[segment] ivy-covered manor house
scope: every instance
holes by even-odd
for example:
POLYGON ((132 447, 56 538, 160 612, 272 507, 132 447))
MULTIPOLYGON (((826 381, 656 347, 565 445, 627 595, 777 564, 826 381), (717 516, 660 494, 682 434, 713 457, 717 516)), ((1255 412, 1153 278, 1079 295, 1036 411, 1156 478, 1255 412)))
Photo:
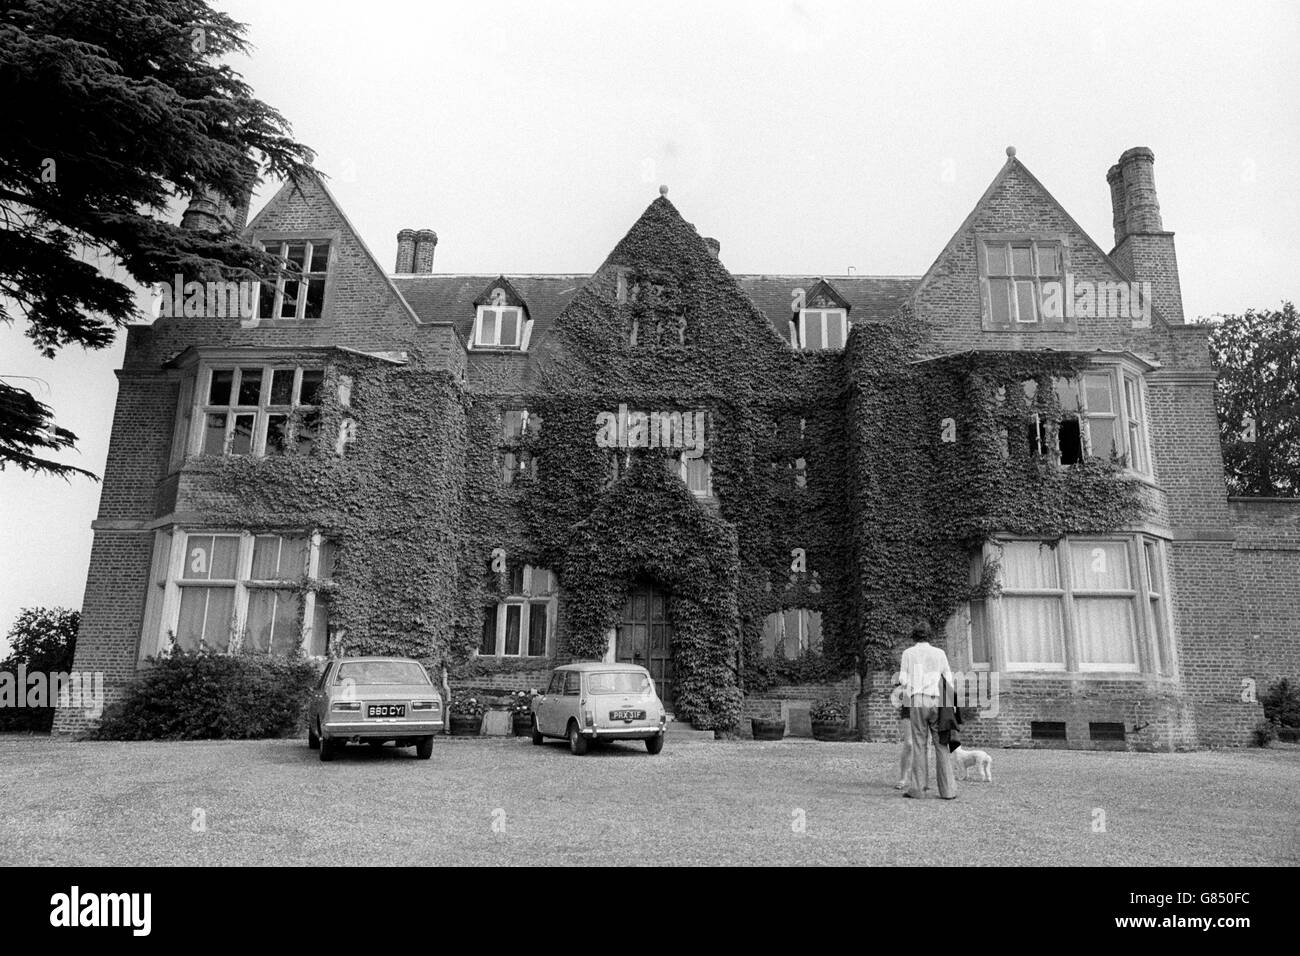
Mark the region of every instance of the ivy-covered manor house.
MULTIPOLYGON (((899 646, 916 618, 929 618, 982 709, 967 736, 984 744, 1162 749, 1243 744, 1262 713, 1251 689, 1296 670, 1300 550, 1295 513, 1278 503, 1230 500, 1225 492, 1209 360, 1202 329, 1185 324, 1172 234, 1162 225, 1150 149, 1130 148, 1108 172, 1115 244, 1108 253, 1088 236, 1008 148, 1005 164, 923 276, 736 275, 662 192, 591 275, 455 275, 435 272, 436 233, 403 229, 393 271, 377 262, 319 179, 286 184, 254 219, 212 197, 197 197, 184 216, 190 229, 228 224, 285 259, 285 272, 237 310, 186 292, 153 323, 129 328, 76 653, 77 670, 104 673, 111 703, 153 658, 174 650, 270 654, 398 653, 421 658, 456 687, 495 693, 544 685, 556 662, 597 658, 645 664, 678 720, 747 734, 750 716, 785 715, 791 733, 806 732, 810 702, 836 696, 875 740, 894 738, 890 688, 899 646)), ((60 711, 56 731, 84 728, 84 715, 60 711)))

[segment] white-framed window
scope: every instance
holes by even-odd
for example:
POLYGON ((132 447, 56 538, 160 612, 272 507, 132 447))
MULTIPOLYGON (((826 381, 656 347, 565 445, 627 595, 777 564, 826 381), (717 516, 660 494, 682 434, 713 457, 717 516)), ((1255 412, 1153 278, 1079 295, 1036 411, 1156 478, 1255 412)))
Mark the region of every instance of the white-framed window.
POLYGON ((779 646, 785 658, 794 659, 807 652, 820 652, 822 646, 821 611, 806 609, 788 609, 767 615, 764 623, 763 640, 763 655, 770 657, 775 655, 779 646))
POLYGON ((487 347, 509 349, 522 349, 525 330, 524 314, 522 308, 515 306, 480 305, 477 310, 474 327, 472 343, 474 347, 487 347))
POLYGON ((160 650, 170 640, 186 651, 247 652, 282 655, 301 649, 310 656, 325 656, 328 649, 328 602, 317 586, 332 582, 337 554, 335 543, 316 532, 255 533, 244 531, 174 530, 171 536, 161 620, 160 650))
POLYGON ((197 413, 191 420, 199 424, 191 439, 191 453, 206 455, 262 455, 307 454, 312 450, 319 436, 319 412, 324 376, 324 369, 289 365, 240 364, 235 366, 212 366, 200 370, 197 413))
POLYGON ((510 657, 543 657, 548 655, 552 637, 558 590, 554 574, 546 569, 523 565, 510 567, 510 594, 502 600, 484 608, 480 644, 477 652, 479 656, 510 657))
POLYGON ((263 282, 260 293, 258 315, 259 320, 272 319, 290 321, 316 320, 323 316, 331 246, 329 240, 271 240, 262 242, 263 250, 280 257, 284 264, 276 280, 263 282))
POLYGON ((678 454, 673 454, 664 460, 669 473, 678 476, 694 497, 705 498, 712 497, 711 470, 711 462, 707 455, 691 458, 687 458, 678 454))
POLYGON ((845 309, 803 309, 799 312, 796 347, 805 350, 838 349, 843 348, 848 334, 847 313, 845 309))
POLYGON ((505 409, 502 414, 502 479, 504 485, 512 485, 519 477, 536 477, 536 461, 531 451, 520 446, 526 436, 535 436, 541 433, 542 417, 525 409, 505 409))
MULTIPOLYGON (((1142 535, 1116 537, 1069 537, 1056 542, 1005 539, 990 545, 989 555, 999 559, 999 591, 986 599, 971 601, 970 660, 975 667, 998 665, 1008 671, 1137 672, 1168 674, 1173 673, 1163 541, 1142 535)), ((977 555, 973 563, 981 568, 985 555, 977 555)))
MULTIPOLYGON (((1077 464, 1086 457, 1104 458, 1123 457, 1127 469, 1142 475, 1151 475, 1142 377, 1131 370, 1115 366, 1094 366, 1075 379, 1057 379, 1052 382, 1062 415, 1056 422, 1047 422, 1036 412, 1029 436, 1031 448, 1063 465, 1077 464)), ((1026 396, 1032 402, 1037 392, 1037 383, 1029 379, 1023 385, 1026 396)))
POLYGON ((986 323, 993 326, 1030 327, 1041 325, 1043 321, 1043 287, 1045 282, 1059 283, 1063 274, 1064 251, 1062 242, 1054 239, 1026 239, 1017 240, 990 239, 981 241, 979 259, 986 323))

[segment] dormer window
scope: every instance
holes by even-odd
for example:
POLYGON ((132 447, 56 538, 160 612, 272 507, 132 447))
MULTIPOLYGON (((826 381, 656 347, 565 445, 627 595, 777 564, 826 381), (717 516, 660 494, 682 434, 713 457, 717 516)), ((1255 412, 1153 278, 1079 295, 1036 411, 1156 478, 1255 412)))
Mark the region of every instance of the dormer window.
POLYGON ((509 349, 520 349, 522 344, 524 317, 522 308, 512 306, 498 306, 484 305, 478 307, 474 328, 473 345, 477 347, 485 347, 509 349))
POLYGON ((800 310, 796 331, 797 335, 796 347, 806 350, 839 349, 843 348, 847 337, 847 314, 845 309, 839 308, 800 310))
POLYGON ((326 283, 331 244, 328 240, 277 240, 262 242, 264 251, 280 257, 283 262, 281 272, 274 281, 263 281, 261 289, 258 314, 259 320, 279 320, 287 322, 301 322, 321 319, 324 313, 326 283))

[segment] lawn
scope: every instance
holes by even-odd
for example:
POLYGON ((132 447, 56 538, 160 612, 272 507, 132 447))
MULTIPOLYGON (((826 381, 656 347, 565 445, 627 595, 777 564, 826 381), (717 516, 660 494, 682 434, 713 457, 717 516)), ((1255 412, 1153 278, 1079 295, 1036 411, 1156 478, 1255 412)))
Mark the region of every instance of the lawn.
POLYGON ((438 739, 431 761, 416 761, 409 749, 349 747, 335 763, 322 765, 301 741, 154 743, 73 743, 12 734, 0 737, 0 861, 5 864, 698 864, 955 864, 1246 865, 1300 863, 1300 749, 1160 754, 993 750, 995 784, 962 783, 957 801, 905 800, 893 788, 897 751, 894 746, 856 743, 672 741, 657 758, 635 744, 612 744, 575 759, 559 743, 537 748, 524 739, 438 739))

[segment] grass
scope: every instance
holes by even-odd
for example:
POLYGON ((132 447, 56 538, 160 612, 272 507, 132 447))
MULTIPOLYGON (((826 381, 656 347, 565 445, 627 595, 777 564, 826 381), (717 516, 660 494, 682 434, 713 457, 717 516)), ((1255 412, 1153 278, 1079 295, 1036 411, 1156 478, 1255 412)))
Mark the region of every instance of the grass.
POLYGON ((0 863, 40 865, 457 864, 936 864, 1259 865, 1300 863, 1300 749, 1159 754, 993 750, 995 784, 960 783, 958 801, 904 800, 892 787, 897 769, 896 746, 858 743, 673 741, 655 758, 637 743, 612 744, 575 759, 558 743, 535 748, 526 739, 438 739, 432 761, 416 761, 411 749, 349 747, 335 763, 321 765, 301 741, 153 743, 68 743, 35 736, 0 735, 0 863))

